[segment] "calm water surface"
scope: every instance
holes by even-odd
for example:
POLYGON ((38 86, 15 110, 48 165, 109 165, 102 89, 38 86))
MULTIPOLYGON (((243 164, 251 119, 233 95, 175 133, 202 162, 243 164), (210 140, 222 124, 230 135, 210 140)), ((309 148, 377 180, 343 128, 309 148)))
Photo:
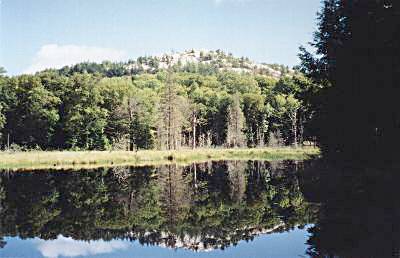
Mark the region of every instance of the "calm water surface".
POLYGON ((226 162, 210 162, 181 167, 173 165, 141 168, 121 167, 74 171, 56 171, 2 172, 0 176, 0 257, 231 257, 289 257, 400 257, 400 230, 398 219, 400 215, 399 187, 395 186, 400 176, 394 169, 387 171, 374 170, 336 169, 312 162, 305 163, 292 161, 277 162, 253 161, 230 161, 226 162))

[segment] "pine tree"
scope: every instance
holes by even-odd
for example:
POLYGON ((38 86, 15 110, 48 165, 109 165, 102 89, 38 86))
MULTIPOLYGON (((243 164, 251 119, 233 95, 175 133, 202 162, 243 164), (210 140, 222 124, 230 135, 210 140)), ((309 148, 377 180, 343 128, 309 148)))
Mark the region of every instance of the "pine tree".
POLYGON ((300 57, 302 61, 301 69, 312 81, 322 85, 323 89, 316 94, 311 103, 315 111, 315 117, 313 127, 318 129, 317 134, 323 153, 327 156, 335 159, 340 158, 362 162, 383 159, 397 159, 397 150, 400 143, 399 131, 400 112, 398 106, 399 86, 400 80, 398 74, 400 67, 399 61, 400 55, 400 2, 392 0, 355 0, 351 1, 331 0, 325 0, 319 18, 319 26, 312 44, 316 49, 317 56, 313 56, 303 48, 300 57))
POLYGON ((161 94, 160 113, 160 118, 158 132, 158 136, 161 148, 165 148, 169 150, 178 149, 181 143, 181 133, 182 129, 183 121, 182 103, 180 103, 180 98, 178 95, 178 89, 179 85, 175 82, 170 73, 167 76, 166 82, 161 94))

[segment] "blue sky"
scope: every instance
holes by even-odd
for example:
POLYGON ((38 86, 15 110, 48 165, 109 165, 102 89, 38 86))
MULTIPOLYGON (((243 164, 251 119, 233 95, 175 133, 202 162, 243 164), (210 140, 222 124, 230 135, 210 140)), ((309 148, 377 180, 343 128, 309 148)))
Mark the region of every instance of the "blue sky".
POLYGON ((116 61, 173 51, 180 51, 193 48, 210 50, 221 49, 227 52, 231 52, 236 56, 246 56, 256 61, 271 63, 280 63, 292 66, 298 63, 297 54, 299 46, 310 41, 316 26, 316 14, 320 5, 320 0, 148 0, 0 0, 1 18, 0 66, 4 66, 9 74, 31 73, 46 67, 55 67, 87 60, 100 62, 105 59, 116 61))

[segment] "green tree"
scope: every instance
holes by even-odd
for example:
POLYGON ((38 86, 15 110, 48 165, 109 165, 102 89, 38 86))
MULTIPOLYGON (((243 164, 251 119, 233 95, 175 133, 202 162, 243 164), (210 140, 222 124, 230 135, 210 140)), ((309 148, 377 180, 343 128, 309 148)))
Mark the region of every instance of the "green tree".
POLYGON ((108 113, 106 109, 100 105, 104 104, 104 99, 97 85, 99 78, 88 74, 75 74, 71 77, 69 86, 66 90, 63 101, 65 104, 65 117, 63 117, 63 128, 65 132, 67 147, 89 149, 104 149, 108 147, 109 142, 104 132, 107 122, 108 113))
MULTIPOLYGON (((5 112, 5 108, 6 104, 4 99, 3 99, 4 97, 0 97, 0 145, 1 147, 2 139, 2 130, 4 126, 6 121, 5 112)), ((1 72, 6 70, 2 67, 0 67, 0 95, 3 96, 4 93, 5 95, 4 88, 6 87, 7 79, 2 74, 6 72, 1 72)))
POLYGON ((154 143, 154 133, 156 126, 157 112, 156 108, 157 98, 155 94, 152 90, 148 88, 142 89, 133 88, 129 93, 126 100, 126 110, 128 115, 129 121, 129 128, 130 150, 133 150, 134 147, 148 149, 153 147, 154 143))
POLYGON ((59 98, 45 88, 38 77, 30 75, 23 75, 9 80, 2 92, 6 92, 7 97, 6 104, 7 108, 6 115, 5 133, 10 137, 11 142, 31 148, 38 146, 42 148, 46 148, 50 147, 51 141, 54 135, 56 123, 58 122, 59 118, 57 107, 60 102, 59 98))
POLYGON ((133 86, 131 81, 129 78, 119 77, 113 78, 105 78, 100 81, 98 85, 100 93, 104 101, 100 104, 102 108, 106 109, 108 114, 106 124, 104 129, 104 133, 109 140, 111 145, 115 148, 121 144, 124 145, 129 128, 129 121, 126 115, 125 108, 125 100, 132 89, 133 86))
POLYGON ((268 119, 270 115, 264 103, 265 101, 264 96, 257 94, 248 93, 243 95, 243 111, 245 118, 246 122, 246 126, 245 130, 247 138, 247 145, 252 147, 257 146, 263 146, 265 142, 265 135, 268 131, 268 119))
POLYGON ((280 122, 280 127, 286 134, 286 140, 292 139, 292 144, 297 147, 298 141, 298 134, 297 130, 298 126, 298 111, 301 106, 301 102, 292 95, 287 95, 279 94, 275 96, 274 107, 275 105, 275 115, 280 122))

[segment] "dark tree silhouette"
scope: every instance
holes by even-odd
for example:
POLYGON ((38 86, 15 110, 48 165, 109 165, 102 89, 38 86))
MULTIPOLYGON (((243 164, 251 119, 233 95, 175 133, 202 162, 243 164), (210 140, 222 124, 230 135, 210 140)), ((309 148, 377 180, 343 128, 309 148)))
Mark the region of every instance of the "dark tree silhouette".
POLYGON ((333 158, 341 157, 348 160, 365 162, 373 159, 382 162, 395 159, 396 150, 400 144, 400 112, 398 98, 400 91, 399 75, 400 69, 400 2, 392 0, 355 0, 351 1, 333 0, 325 0, 319 16, 319 28, 315 34, 312 46, 316 48, 316 56, 314 56, 301 47, 300 57, 302 61, 301 70, 316 83, 324 86, 311 100, 316 113, 313 125, 316 129, 320 144, 326 157, 333 158))

